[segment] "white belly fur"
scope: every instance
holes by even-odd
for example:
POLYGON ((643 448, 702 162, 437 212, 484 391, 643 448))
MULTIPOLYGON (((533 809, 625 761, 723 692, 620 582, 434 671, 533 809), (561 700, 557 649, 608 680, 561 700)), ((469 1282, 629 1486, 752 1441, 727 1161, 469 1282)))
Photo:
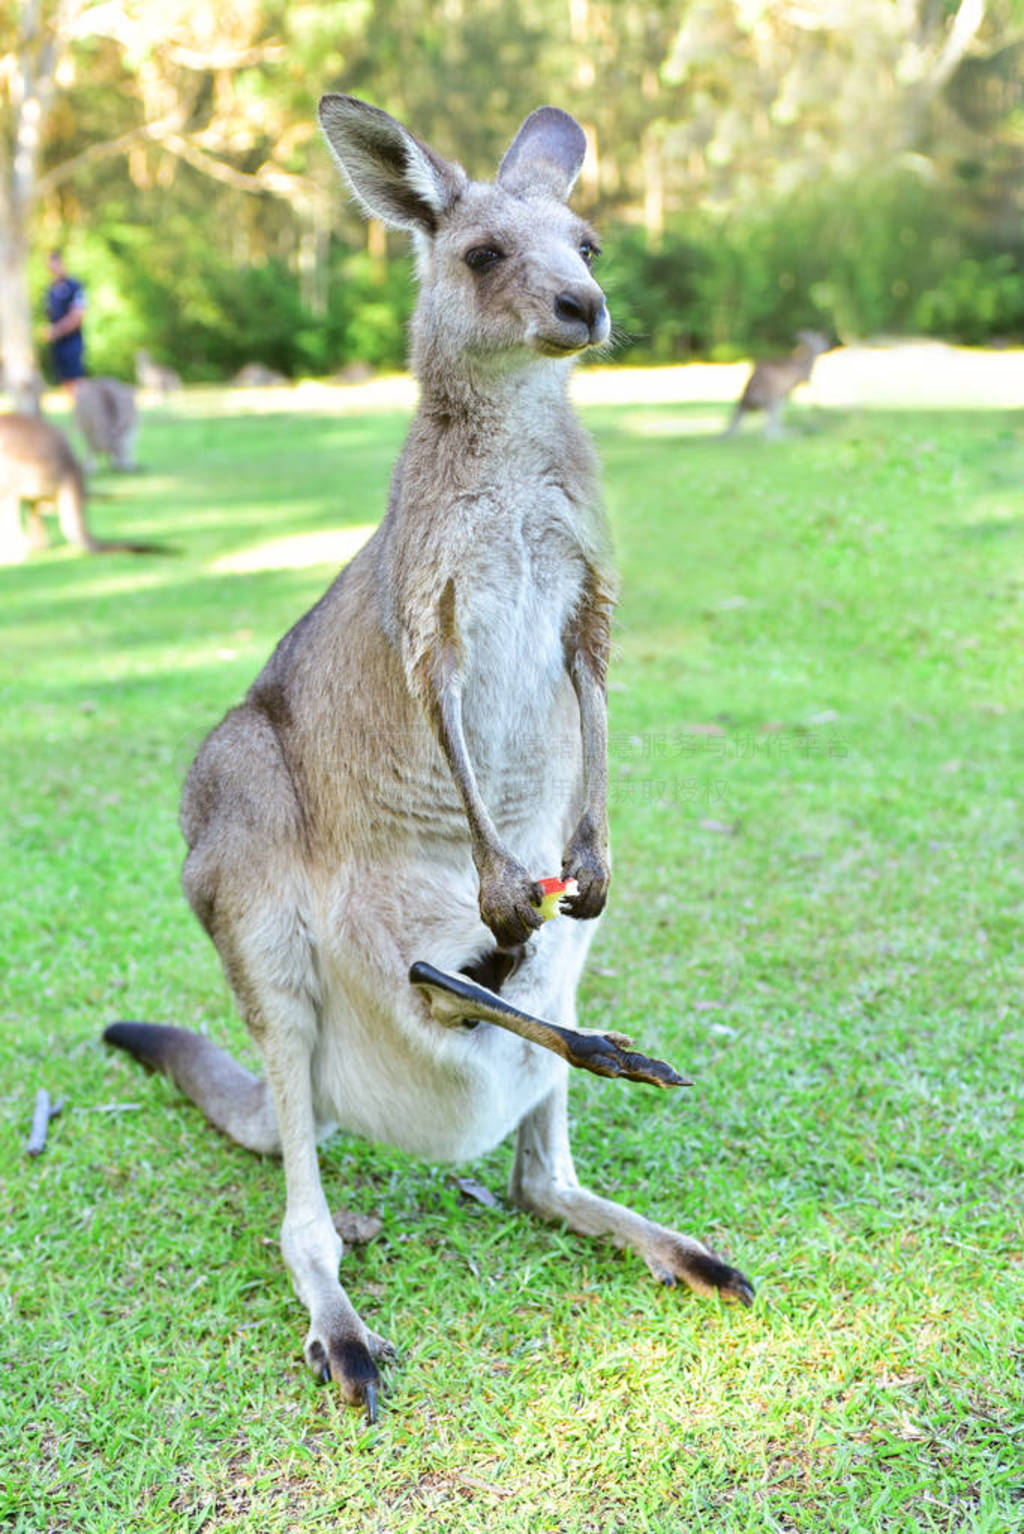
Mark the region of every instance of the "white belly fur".
MULTIPOLYGON (((318 1120, 324 1128, 335 1126, 433 1160, 454 1161, 480 1156, 502 1141, 559 1080, 567 1068, 557 1056, 493 1025, 449 1029, 436 1022, 408 978, 409 964, 421 958, 450 971, 494 945, 477 914, 474 888, 472 909, 460 898, 442 919, 431 897, 437 892, 436 873, 422 869, 430 917, 421 921, 407 907, 399 939, 388 953, 380 951, 378 919, 392 913, 363 911, 363 918, 338 927, 324 966, 321 1024, 313 1065, 318 1120)), ((559 916, 532 937, 527 962, 503 986, 503 997, 526 1011, 569 1026, 575 1022, 575 992, 596 924, 559 916)))

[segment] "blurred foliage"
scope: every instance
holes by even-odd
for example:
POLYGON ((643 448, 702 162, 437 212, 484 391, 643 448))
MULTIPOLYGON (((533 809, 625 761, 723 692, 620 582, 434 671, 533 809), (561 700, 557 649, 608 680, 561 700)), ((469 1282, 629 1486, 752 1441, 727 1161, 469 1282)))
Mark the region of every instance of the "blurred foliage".
MULTIPOLYGON (((126 223, 82 228, 67 242, 65 253, 70 270, 86 274, 88 295, 87 360, 92 373, 133 379, 136 351, 146 349, 156 361, 172 366, 189 382, 206 382, 228 378, 254 359, 289 377, 327 375, 356 360, 384 370, 405 365, 408 322, 415 300, 411 260, 397 254, 387 262, 371 259, 364 250, 336 244, 330 248, 328 282, 331 300, 324 315, 315 315, 303 295, 300 277, 284 256, 269 253, 262 261, 241 264, 189 224, 156 230, 147 224, 126 223)), ((33 264, 33 288, 40 311, 48 276, 41 254, 33 264)), ((41 352, 44 373, 49 367, 48 349, 41 352)))
MULTIPOLYGON (((228 375, 254 359, 289 374, 328 371, 355 360, 392 367, 405 360, 404 322, 412 301, 405 241, 365 226, 341 186, 315 127, 314 102, 321 90, 350 90, 390 110, 442 153, 459 157, 473 175, 489 175, 520 120, 542 100, 561 103, 584 124, 591 148, 575 201, 603 227, 608 258, 601 267, 628 360, 726 356, 790 344, 795 329, 808 323, 846 337, 896 331, 939 333, 970 342, 1024 336, 1024 0, 694 0, 351 0, 238 0, 215 14, 194 0, 159 9, 135 0, 38 0, 56 43, 55 97, 44 127, 32 221, 36 320, 46 246, 66 243, 69 265, 89 286, 89 345, 94 369, 125 374, 140 345, 194 380, 228 375)), ((17 112, 13 85, 32 52, 25 43, 0 72, 0 171, 17 112)), ((18 27, 15 0, 0 0, 0 19, 18 27)))
POLYGON ((637 228, 612 234, 605 243, 609 253, 601 272, 625 355, 637 361, 668 362, 699 355, 725 360, 788 346, 798 328, 821 328, 844 340, 883 333, 930 334, 972 344, 1024 335, 1024 275, 1016 253, 991 249, 974 231, 951 220, 947 192, 908 171, 816 186, 735 217, 701 215, 675 220, 655 245, 637 228))
MULTIPOLYGON (((671 362, 703 356, 724 360, 786 348, 799 328, 818 328, 843 341, 882 333, 935 335, 970 344, 1024 337, 1024 277, 1016 254, 991 248, 951 222, 943 194, 909 174, 819 186, 734 218, 702 214, 675 219, 656 243, 638 227, 619 224, 606 231, 599 275, 610 300, 620 361, 671 362)), ((89 361, 93 371, 131 377, 135 350, 144 347, 194 381, 224 379, 255 358, 289 376, 327 374, 355 361, 386 369, 405 365, 406 328, 416 295, 411 260, 397 252, 384 264, 338 244, 330 252, 328 313, 316 317, 303 300, 298 276, 280 256, 242 267, 211 245, 199 245, 173 264, 157 260, 147 232, 137 226, 127 231, 87 232, 71 246, 72 265, 89 274, 89 361)))

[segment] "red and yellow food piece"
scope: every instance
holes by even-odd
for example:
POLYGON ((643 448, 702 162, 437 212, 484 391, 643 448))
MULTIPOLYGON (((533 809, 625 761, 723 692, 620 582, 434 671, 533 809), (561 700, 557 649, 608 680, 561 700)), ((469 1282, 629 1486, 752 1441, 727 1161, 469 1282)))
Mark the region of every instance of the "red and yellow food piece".
POLYGON ((564 897, 574 897, 578 892, 578 885, 575 879, 564 880, 557 877, 549 877, 536 881, 543 893, 539 908, 542 919, 546 921, 560 914, 562 908, 560 903, 564 897))

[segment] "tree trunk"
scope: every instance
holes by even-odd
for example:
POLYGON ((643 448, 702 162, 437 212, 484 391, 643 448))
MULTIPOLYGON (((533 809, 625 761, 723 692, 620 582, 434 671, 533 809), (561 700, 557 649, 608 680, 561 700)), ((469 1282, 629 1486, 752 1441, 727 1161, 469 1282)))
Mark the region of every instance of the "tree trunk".
POLYGON ((39 0, 19 0, 14 51, 7 57, 7 86, 11 107, 9 137, 0 144, 0 344, 5 386, 17 409, 38 413, 42 382, 35 361, 28 269, 30 219, 37 190, 40 151, 54 91, 59 37, 50 31, 39 0))
POLYGON ((326 315, 328 299, 329 224, 323 204, 319 199, 301 211, 301 230, 298 249, 298 261, 301 293, 303 304, 316 318, 321 319, 326 315))
POLYGON ((16 410, 38 413, 41 381, 36 362, 32 328, 32 314, 28 278, 28 249, 24 229, 0 227, 0 336, 4 384, 16 410))
POLYGON ((648 125, 642 136, 641 155, 644 180, 643 202, 644 226, 649 247, 653 249, 661 248, 664 232, 664 204, 665 200, 663 156, 660 140, 653 125, 648 125))

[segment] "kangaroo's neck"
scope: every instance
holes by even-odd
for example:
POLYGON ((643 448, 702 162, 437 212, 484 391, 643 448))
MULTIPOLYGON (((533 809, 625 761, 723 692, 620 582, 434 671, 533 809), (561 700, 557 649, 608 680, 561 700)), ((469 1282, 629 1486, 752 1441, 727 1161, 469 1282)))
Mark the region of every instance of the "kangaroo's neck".
POLYGON ((572 363, 567 359, 544 359, 524 350, 510 357, 483 359, 446 356, 440 347, 418 348, 415 360, 421 398, 411 439, 419 456, 431 457, 441 478, 451 477, 463 493, 516 473, 526 477, 554 473, 574 502, 588 502, 596 496, 597 464, 590 441, 579 422, 567 395, 572 363))
POLYGON ((575 419, 568 395, 571 360, 541 358, 523 348, 512 356, 476 358, 446 354, 442 344, 416 346, 413 362, 420 389, 420 413, 443 428, 460 428, 492 435, 504 441, 522 431, 540 432, 564 430, 566 421, 575 419))

